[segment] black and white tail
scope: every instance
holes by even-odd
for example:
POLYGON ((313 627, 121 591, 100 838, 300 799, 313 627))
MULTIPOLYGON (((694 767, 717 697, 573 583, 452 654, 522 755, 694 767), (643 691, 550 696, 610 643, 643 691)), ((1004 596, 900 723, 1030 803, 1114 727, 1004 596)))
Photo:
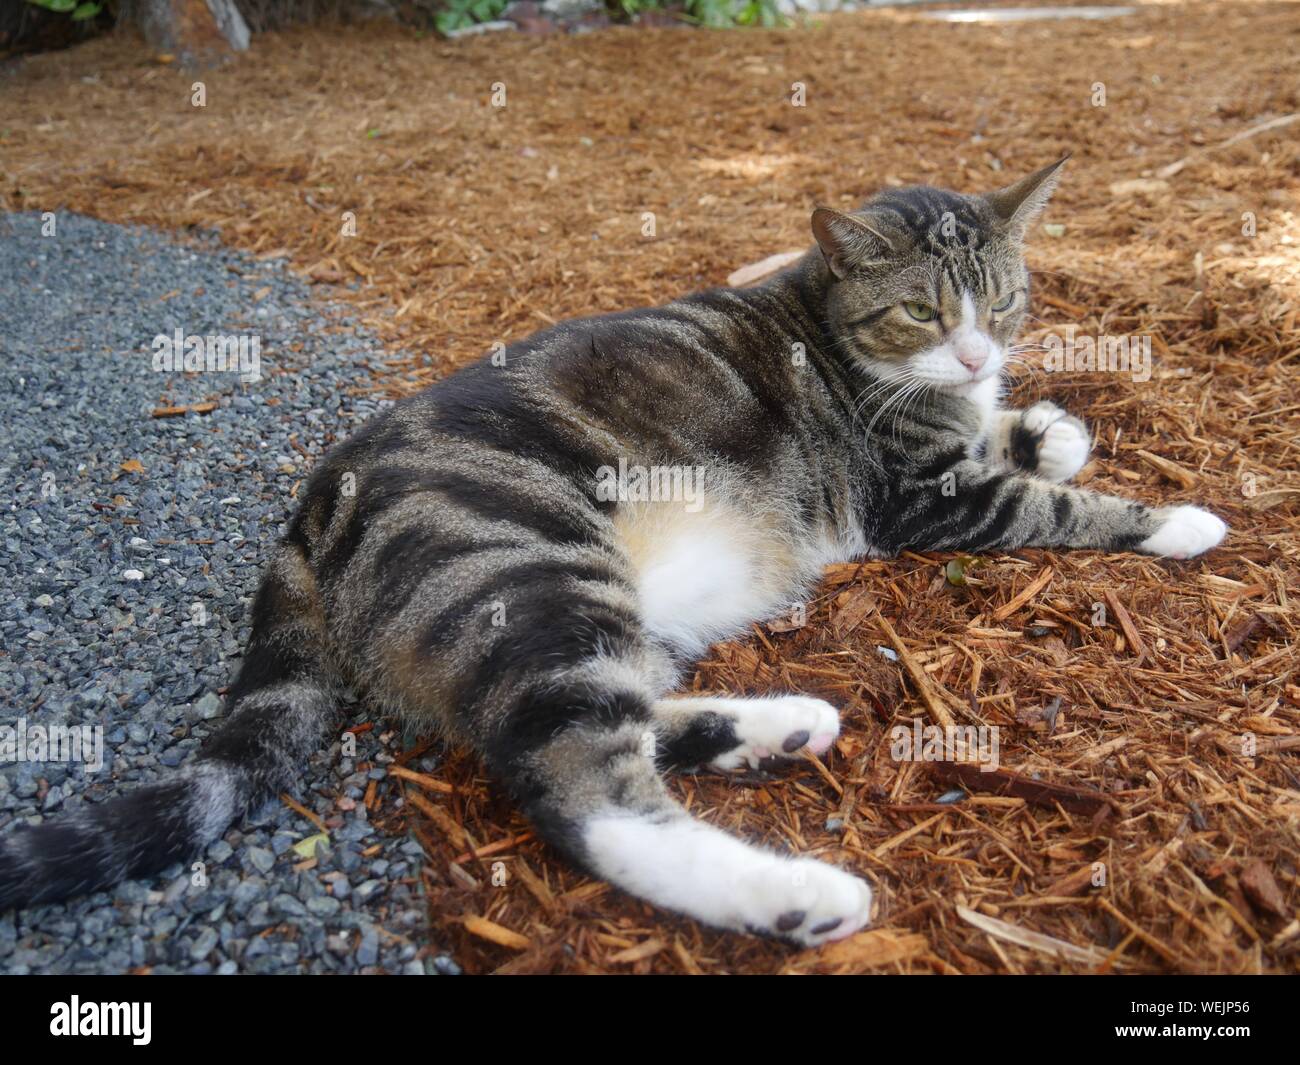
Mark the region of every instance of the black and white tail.
POLYGON ((339 687, 327 656, 323 617, 312 573, 300 548, 286 541, 268 570, 253 607, 253 630, 239 675, 228 696, 229 717, 192 764, 165 783, 148 786, 34 827, 24 827, 0 835, 0 910, 52 902, 108 887, 123 879, 152 875, 177 862, 196 857, 241 814, 295 781, 310 755, 319 748, 339 706, 339 687))

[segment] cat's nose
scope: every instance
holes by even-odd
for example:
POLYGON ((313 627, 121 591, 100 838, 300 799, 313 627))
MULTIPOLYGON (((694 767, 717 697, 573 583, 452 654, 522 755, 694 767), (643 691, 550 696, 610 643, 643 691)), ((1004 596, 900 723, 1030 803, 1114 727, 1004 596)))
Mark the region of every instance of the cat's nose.
POLYGON ((987 360, 987 350, 980 346, 965 346, 957 350, 957 357, 959 362, 972 373, 975 373, 983 367, 987 360))

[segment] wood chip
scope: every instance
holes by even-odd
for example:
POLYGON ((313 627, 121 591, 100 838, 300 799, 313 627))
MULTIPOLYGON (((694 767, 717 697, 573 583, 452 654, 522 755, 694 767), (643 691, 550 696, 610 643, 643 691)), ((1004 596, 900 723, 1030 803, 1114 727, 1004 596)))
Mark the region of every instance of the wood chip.
POLYGON ((1108 587, 1104 592, 1105 600, 1118 621, 1128 643, 1129 648, 1140 658, 1145 658, 1147 654, 1146 646, 1136 628, 1128 611, 1115 594, 1114 590, 1108 587))
POLYGON ((795 970, 806 968, 852 972, 864 972, 921 956, 929 951, 930 945, 925 935, 904 930, 882 928, 861 932, 841 940, 803 952, 792 959, 789 969, 795 970))
POLYGON ((1191 471, 1170 460, 1142 449, 1137 449, 1136 454, 1165 477, 1182 488, 1189 489, 1195 486, 1198 481, 1197 476, 1191 471))
POLYGON ((462 918, 463 925, 470 934, 511 950, 527 950, 533 942, 527 937, 480 916, 471 915, 462 918))
POLYGON ((1024 589, 1005 604, 992 612, 991 617, 993 621, 999 622, 1004 620, 1022 607, 1041 591, 1045 589, 1052 581, 1053 572, 1051 567, 1045 567, 1024 589))
POLYGON ((963 906, 956 906, 956 912, 963 920, 996 938, 1068 961, 1085 965, 1099 965, 1107 961, 1107 954, 1094 948, 1078 946, 1050 936, 1015 926, 1004 921, 975 912, 963 906))
POLYGON ((1069 811, 1090 815, 1113 807, 1115 800, 1095 789, 1031 779, 1002 768, 988 772, 982 771, 981 767, 967 763, 939 761, 927 763, 928 771, 946 782, 959 784, 969 791, 983 792, 1020 798, 1035 805, 1053 808, 1058 805, 1069 811))
POLYGON ((1250 902, 1258 909, 1280 919, 1286 919, 1290 914, 1283 895, 1269 868, 1258 858, 1247 863, 1239 875, 1240 884, 1250 902))

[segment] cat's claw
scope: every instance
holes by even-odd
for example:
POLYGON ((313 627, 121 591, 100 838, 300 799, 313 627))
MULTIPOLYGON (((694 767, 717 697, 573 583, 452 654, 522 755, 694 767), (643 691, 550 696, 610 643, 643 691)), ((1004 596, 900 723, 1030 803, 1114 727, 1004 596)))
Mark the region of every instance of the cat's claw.
POLYGON ((1085 424, 1051 402, 1043 401, 1026 410, 1022 418, 1022 425, 1027 432, 1038 439, 1034 472, 1039 477, 1057 483, 1066 481, 1078 473, 1087 462, 1090 451, 1091 440, 1085 424))
POLYGON ((1158 511, 1157 516, 1162 522, 1156 532, 1141 543, 1138 548, 1144 553, 1177 559, 1190 559, 1220 544, 1228 531, 1226 524, 1214 514, 1195 506, 1179 506, 1158 511))
POLYGON ((813 946, 851 936, 869 923, 873 894, 865 881, 825 863, 810 859, 775 859, 770 863, 743 876, 737 886, 737 896, 747 928, 754 933, 783 939, 805 946, 813 946))
POLYGON ((792 756, 805 748, 819 755, 827 751, 838 736, 840 727, 838 710, 824 700, 795 695, 737 701, 733 721, 734 730, 741 743, 713 760, 712 765, 719 769, 734 769, 746 765, 756 769, 763 758, 792 756))

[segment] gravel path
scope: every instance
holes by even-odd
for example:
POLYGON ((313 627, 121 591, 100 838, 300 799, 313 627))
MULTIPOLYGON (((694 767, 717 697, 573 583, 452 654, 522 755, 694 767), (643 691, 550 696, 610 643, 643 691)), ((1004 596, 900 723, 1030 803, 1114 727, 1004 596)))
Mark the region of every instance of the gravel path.
MULTIPOLYGON (((55 236, 42 236, 40 215, 0 215, 0 470, 9 497, 0 515, 0 726, 102 725, 104 766, 97 773, 84 763, 6 761, 0 767, 0 831, 161 777, 188 758, 225 714, 218 691, 231 683, 260 569, 292 506, 292 491, 328 443, 345 436, 382 404, 346 396, 348 385, 385 356, 380 343, 354 328, 344 310, 322 307, 280 261, 257 262, 207 239, 186 248, 157 233, 60 213, 55 236), (203 372, 189 377, 154 369, 153 339, 179 328, 186 334, 259 336, 261 380, 242 384, 238 373, 203 372), (213 412, 158 419, 153 408, 215 401, 213 412)), ((399 740, 377 726, 356 736, 355 758, 336 744, 306 767, 296 798, 325 821, 330 839, 306 869, 316 826, 279 800, 267 803, 207 850, 200 884, 178 864, 161 877, 59 905, 0 915, 0 972, 120 972, 145 966, 156 972, 455 972, 449 957, 426 957, 418 844, 370 825, 363 800, 369 781, 382 780, 399 740)), ((354 707, 352 724, 370 720, 354 707)))

